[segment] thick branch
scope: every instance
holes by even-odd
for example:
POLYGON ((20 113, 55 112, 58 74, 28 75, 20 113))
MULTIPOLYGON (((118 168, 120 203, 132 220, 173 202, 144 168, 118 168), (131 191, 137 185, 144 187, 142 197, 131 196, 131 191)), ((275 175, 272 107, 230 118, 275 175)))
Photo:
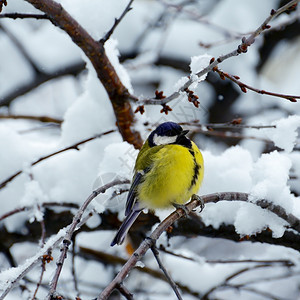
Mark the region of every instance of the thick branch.
POLYGON ((134 121, 134 115, 128 100, 130 95, 126 87, 123 85, 114 68, 106 55, 103 44, 98 42, 92 38, 84 28, 74 19, 70 15, 61 5, 51 0, 26 0, 36 8, 44 12, 54 24, 66 32, 77 46, 79 46, 89 59, 96 71, 97 75, 107 92, 111 101, 115 113, 117 124, 123 139, 132 144, 137 148, 140 148, 142 144, 142 140, 138 132, 134 131, 132 128, 134 121))

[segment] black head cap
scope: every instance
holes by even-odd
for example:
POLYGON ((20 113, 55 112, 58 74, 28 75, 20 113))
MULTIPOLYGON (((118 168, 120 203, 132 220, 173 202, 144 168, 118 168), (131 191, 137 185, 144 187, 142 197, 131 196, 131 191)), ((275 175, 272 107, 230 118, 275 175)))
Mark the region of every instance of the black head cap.
MULTIPOLYGON (((176 123, 172 122, 167 122, 160 124, 150 135, 148 139, 149 145, 151 147, 162 144, 174 144, 178 142, 179 141, 179 137, 184 136, 187 132, 188 131, 183 131, 182 127, 176 123)), ((185 138, 188 140, 186 137, 185 138)))

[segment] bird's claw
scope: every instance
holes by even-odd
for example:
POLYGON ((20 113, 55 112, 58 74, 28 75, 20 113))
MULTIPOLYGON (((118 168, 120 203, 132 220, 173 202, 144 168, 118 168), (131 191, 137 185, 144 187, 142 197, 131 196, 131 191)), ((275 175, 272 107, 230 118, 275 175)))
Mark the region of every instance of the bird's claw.
POLYGON ((203 197, 198 196, 200 195, 193 194, 191 200, 194 200, 199 201, 200 210, 200 214, 202 212, 205 206, 205 204, 202 198, 203 197))

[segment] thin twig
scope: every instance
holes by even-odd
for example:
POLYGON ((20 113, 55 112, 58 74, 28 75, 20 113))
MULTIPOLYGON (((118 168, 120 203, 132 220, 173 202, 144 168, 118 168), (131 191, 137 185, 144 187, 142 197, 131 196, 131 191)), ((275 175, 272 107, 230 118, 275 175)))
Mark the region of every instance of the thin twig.
MULTIPOLYGON (((42 207, 49 207, 56 206, 61 207, 74 208, 78 209, 79 207, 77 204, 73 203, 63 202, 59 203, 55 202, 46 202, 39 205, 42 207)), ((28 210, 33 208, 33 206, 22 206, 24 207, 17 208, 10 211, 0 216, 0 221, 1 221, 6 218, 23 211, 28 210)))
MULTIPOLYGON (((81 141, 70 146, 57 151, 50 154, 42 157, 30 164, 32 165, 29 166, 33 166, 51 157, 66 151, 71 150, 79 150, 78 146, 96 139, 109 134, 115 132, 115 130, 110 130, 103 133, 99 134, 87 139, 81 141)), ((4 188, 8 183, 18 176, 24 172, 21 170, 17 171, 17 172, 10 176, 0 184, 0 189, 4 188)))
POLYGON ((36 296, 40 286, 41 286, 43 277, 44 275, 45 270, 46 272, 46 262, 43 258, 41 261, 41 269, 42 267, 40 277, 38 282, 36 288, 32 297, 32 300, 35 300, 36 298, 36 296))
POLYGON ((133 300, 134 298, 133 299, 133 295, 121 282, 117 287, 117 288, 123 296, 126 296, 124 297, 128 300, 133 300))
POLYGON ((40 19, 49 19, 47 15, 45 14, 34 14, 16 13, 5 13, 0 15, 0 18, 4 18, 19 19, 25 19, 29 18, 40 19))
POLYGON ((192 257, 173 252, 169 250, 168 250, 162 245, 160 245, 159 250, 165 253, 176 257, 195 262, 199 262, 203 263, 204 262, 210 264, 244 264, 249 263, 262 264, 266 264, 275 265, 275 264, 284 266, 289 267, 291 267, 295 265, 292 261, 288 260, 281 259, 275 260, 263 260, 251 259, 231 260, 207 260, 199 259, 192 257))
MULTIPOLYGON (((45 270, 46 270, 46 261, 43 259, 42 258, 41 265, 41 271, 39 280, 36 287, 35 291, 33 295, 32 300, 35 300, 36 298, 36 296, 40 286, 41 285, 45 270)), ((42 248, 45 245, 46 231, 44 219, 43 218, 40 222, 41 228, 41 241, 40 243, 42 248)), ((41 208, 39 204, 38 206, 38 210, 41 211, 41 208)))
POLYGON ((57 262, 57 267, 54 275, 50 285, 50 290, 47 299, 51 300, 55 294, 58 281, 64 262, 65 258, 67 257, 67 253, 72 240, 72 237, 76 229, 78 229, 78 225, 80 222, 83 214, 88 206, 94 198, 101 193, 104 193, 108 189, 116 185, 130 183, 130 181, 126 179, 117 179, 97 189, 87 198, 78 211, 74 217, 72 222, 65 235, 63 239, 63 244, 61 250, 61 254, 57 262))
POLYGON ((271 92, 264 90, 258 89, 251 86, 240 81, 238 76, 234 76, 226 72, 221 71, 221 70, 216 67, 216 68, 212 69, 220 75, 221 79, 225 79, 225 77, 229 79, 233 82, 235 83, 241 88, 242 92, 246 93, 248 89, 260 94, 264 94, 268 95, 285 99, 290 101, 291 102, 297 102, 297 99, 300 99, 300 96, 283 94, 279 93, 271 92))
POLYGON ((128 4, 119 18, 115 18, 115 19, 114 23, 112 27, 106 34, 99 42, 103 44, 110 38, 114 31, 121 21, 130 10, 132 10, 132 9, 131 5, 134 0, 130 0, 128 4))
POLYGON ((0 115, 0 119, 19 119, 30 120, 42 122, 49 123, 55 123, 60 124, 64 121, 63 120, 54 118, 47 116, 40 116, 22 115, 0 115))
MULTIPOLYGON (((203 42, 199 42, 199 46, 200 46, 207 49, 210 48, 220 45, 224 45, 226 44, 242 38, 243 36, 251 34, 252 33, 234 33, 227 31, 228 34, 224 34, 226 37, 226 35, 229 37, 220 40, 209 43, 203 42)), ((276 25, 269 28, 268 33, 275 31, 277 31, 295 22, 300 18, 299 14, 295 13, 292 17, 276 25)))
POLYGON ((214 286, 205 293, 202 297, 203 300, 207 300, 211 298, 209 297, 213 292, 217 290, 225 287, 229 285, 229 283, 228 283, 230 280, 235 278, 239 276, 240 275, 253 270, 267 267, 271 267, 271 265, 267 264, 259 264, 261 265, 257 265, 250 267, 243 268, 226 277, 223 282, 224 283, 219 284, 216 286, 214 286))
POLYGON ((276 125, 250 125, 237 123, 233 122, 236 120, 233 120, 233 121, 225 123, 211 123, 201 124, 196 122, 198 121, 192 122, 180 122, 179 124, 181 125, 195 127, 200 127, 200 128, 208 130, 213 129, 258 129, 263 129, 276 128, 276 125))
POLYGON ((80 61, 65 67, 59 68, 51 72, 43 72, 35 75, 32 80, 19 87, 8 94, 1 97, 0 102, 0 106, 9 106, 12 101, 19 97, 28 93, 37 87, 50 80, 69 75, 77 76, 81 72, 85 69, 85 62, 80 61))
POLYGON ((151 248, 153 254, 159 266, 159 267, 163 272, 173 290, 176 295, 177 299, 182 300, 181 294, 180 294, 176 284, 164 266, 161 261, 159 256, 159 252, 157 248, 154 243, 154 245, 151 248))
POLYGON ((76 250, 75 252, 76 244, 76 234, 74 234, 72 238, 73 245, 72 248, 72 275, 74 284, 74 288, 76 292, 76 295, 79 299, 80 294, 78 286, 78 282, 75 268, 75 264, 76 250))
POLYGON ((240 139, 238 140, 247 139, 251 139, 264 142, 267 143, 273 143, 272 141, 264 138, 253 136, 249 136, 245 135, 235 132, 228 131, 204 130, 200 128, 197 129, 193 131, 195 132, 199 132, 205 135, 210 136, 214 136, 227 139, 240 139))

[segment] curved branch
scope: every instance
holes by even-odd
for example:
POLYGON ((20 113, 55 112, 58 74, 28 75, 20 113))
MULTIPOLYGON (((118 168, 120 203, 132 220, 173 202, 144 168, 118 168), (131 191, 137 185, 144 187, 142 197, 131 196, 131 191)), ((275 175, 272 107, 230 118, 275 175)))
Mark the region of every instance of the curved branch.
POLYGON ((142 144, 142 140, 140 134, 132 128, 134 121, 134 116, 129 99, 130 94, 127 89, 122 83, 115 70, 108 58, 105 52, 104 45, 93 39, 88 33, 62 6, 62 5, 52 0, 26 0, 36 8, 44 12, 49 18, 53 24, 59 27, 66 32, 77 46, 79 46, 91 62, 96 72, 99 79, 103 85, 107 92, 114 110, 118 127, 123 139, 138 148, 140 148, 142 144))
MULTIPOLYGON (((192 211, 199 206, 201 207, 203 203, 216 203, 223 200, 236 201, 248 201, 249 196, 247 193, 231 192, 225 192, 223 193, 216 193, 198 197, 192 197, 191 201, 185 205, 185 211, 180 208, 175 211, 162 221, 156 229, 152 233, 149 238, 146 238, 139 247, 128 260, 117 275, 98 297, 97 300, 103 300, 107 299, 113 290, 125 279, 136 264, 155 243, 162 233, 168 229, 173 223, 192 211)), ((279 206, 271 204, 265 200, 260 200, 263 202, 252 203, 269 210, 288 222, 291 226, 291 227, 300 232, 299 219, 292 215, 285 212, 284 209, 279 206)))

